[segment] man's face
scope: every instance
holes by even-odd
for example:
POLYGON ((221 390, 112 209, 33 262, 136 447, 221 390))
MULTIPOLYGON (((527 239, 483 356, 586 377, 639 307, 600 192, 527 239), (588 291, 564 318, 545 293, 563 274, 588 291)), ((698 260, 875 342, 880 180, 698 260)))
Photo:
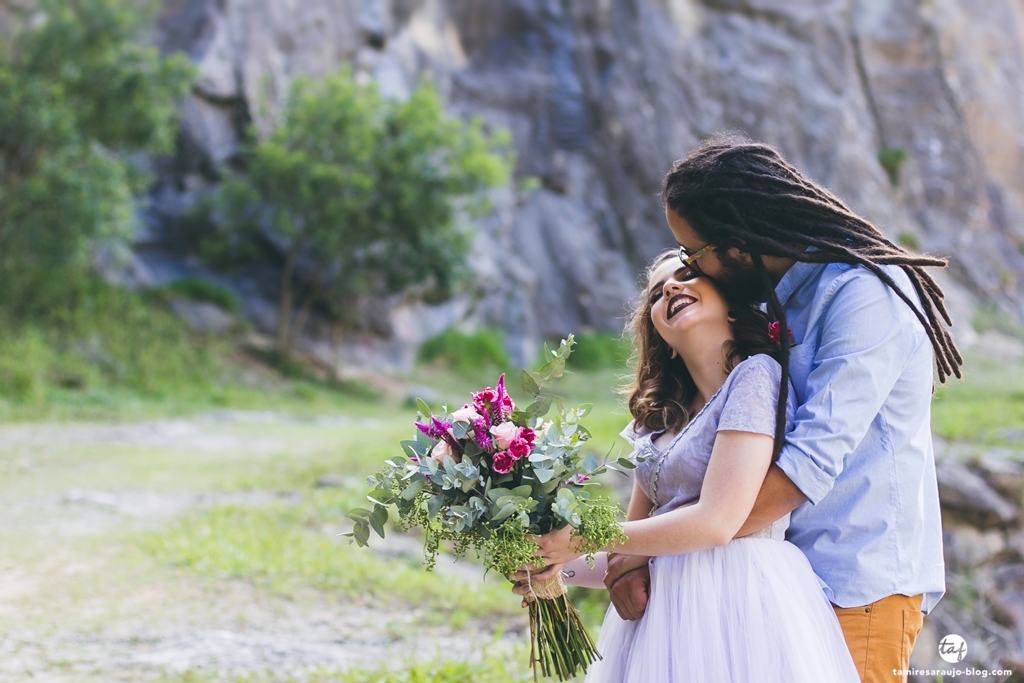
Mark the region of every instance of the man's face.
MULTIPOLYGON (((767 294, 763 280, 754 267, 748 254, 734 247, 726 249, 716 249, 701 256, 695 264, 696 270, 714 280, 730 299, 745 302, 758 302, 766 300, 767 294)), ((671 209, 666 206, 666 216, 667 222, 678 244, 692 255, 709 244, 699 237, 688 221, 671 209)))

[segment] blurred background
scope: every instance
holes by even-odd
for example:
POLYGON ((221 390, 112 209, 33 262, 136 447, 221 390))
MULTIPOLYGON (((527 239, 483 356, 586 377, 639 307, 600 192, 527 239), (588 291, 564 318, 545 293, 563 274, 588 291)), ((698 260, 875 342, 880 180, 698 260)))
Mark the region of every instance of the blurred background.
MULTIPOLYGON (((418 537, 394 533, 368 551, 344 543, 345 510, 364 501, 366 477, 409 436, 415 397, 456 405, 502 373, 537 366, 543 346, 574 332, 580 341, 560 390, 572 401, 594 403, 592 451, 603 457, 625 448, 616 435, 629 420, 616 389, 629 379, 622 321, 646 261, 673 243, 655 193, 668 166, 712 132, 730 128, 778 145, 790 160, 908 248, 951 258, 941 278, 967 360, 965 378, 936 388, 933 414, 947 563, 947 595, 925 625, 912 661, 920 668, 938 667, 938 639, 955 632, 969 644, 965 668, 1024 670, 1024 36, 1022 0, 702 0, 0 0, 0 678, 14 681, 499 682, 528 680, 524 614, 505 583, 468 562, 441 561, 435 574, 422 572, 418 537)), ((573 597, 596 631, 607 597, 579 589, 573 597)), ((624 501, 630 481, 609 476, 603 488, 624 501)), ((1004 675, 953 680, 1018 680, 1004 675)))

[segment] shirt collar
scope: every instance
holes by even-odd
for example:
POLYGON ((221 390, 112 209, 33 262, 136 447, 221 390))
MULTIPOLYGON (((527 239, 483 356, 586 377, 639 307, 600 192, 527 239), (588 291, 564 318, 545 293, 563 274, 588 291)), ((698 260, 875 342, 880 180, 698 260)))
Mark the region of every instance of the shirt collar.
POLYGON ((775 292, 781 306, 785 306, 791 295, 813 274, 825 266, 825 263, 803 262, 798 261, 786 272, 775 288, 775 292))

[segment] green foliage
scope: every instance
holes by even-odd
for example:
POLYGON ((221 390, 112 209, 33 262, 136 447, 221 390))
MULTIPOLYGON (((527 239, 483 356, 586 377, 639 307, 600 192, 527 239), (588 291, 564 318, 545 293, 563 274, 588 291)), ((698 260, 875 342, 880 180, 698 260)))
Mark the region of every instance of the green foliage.
POLYGON ((42 335, 38 329, 31 328, 16 336, 5 338, 0 341, 0 397, 6 396, 17 402, 36 404, 42 400, 47 371, 52 363, 52 355, 42 335))
MULTIPOLYGON (((352 508, 347 514, 354 524, 350 535, 358 545, 367 546, 371 528, 381 537, 392 506, 397 510, 396 524, 400 530, 422 529, 425 537, 424 554, 428 569, 433 567, 442 542, 451 542, 456 558, 473 549, 481 552, 485 568, 506 576, 532 559, 536 545, 528 537, 571 525, 575 530, 573 537, 582 537, 584 552, 594 553, 609 542, 624 539, 616 518, 615 506, 602 499, 593 498, 585 481, 608 470, 582 448, 591 435, 581 423, 594 406, 586 404, 567 410, 563 398, 545 391, 546 385, 563 375, 576 340, 570 334, 556 350, 545 352, 549 359, 535 374, 524 370, 520 377, 521 388, 534 400, 528 406, 501 413, 479 406, 487 418, 459 416, 444 412, 434 415, 429 406, 419 400, 419 425, 437 424, 436 419, 451 424, 451 449, 459 455, 435 456, 440 437, 430 433, 430 427, 419 427, 413 438, 400 442, 405 457, 397 456, 385 461, 385 467, 368 478, 370 508, 352 508), (493 444, 473 436, 471 420, 486 419, 486 425, 508 424, 511 429, 528 427, 534 433, 519 460, 503 469, 496 463, 503 456, 493 444)), ((499 382, 490 400, 501 406, 506 394, 499 382)))
POLYGON ((424 572, 415 559, 384 561, 345 543, 338 544, 335 526, 341 522, 337 497, 329 495, 309 496, 298 506, 275 505, 259 508, 220 506, 189 515, 166 529, 145 535, 144 545, 159 561, 187 568, 196 573, 212 577, 252 579, 272 590, 286 595, 302 587, 311 587, 343 594, 352 598, 371 598, 390 603, 416 605, 448 620, 453 614, 480 618, 512 615, 518 611, 518 603, 509 593, 506 581, 460 583, 457 591, 450 584, 424 572))
POLYGON ((180 673, 166 674, 161 683, 411 683, 529 683, 535 679, 519 662, 512 662, 509 657, 490 653, 485 650, 482 656, 471 661, 457 661, 445 657, 425 662, 411 661, 404 665, 390 664, 371 669, 357 668, 342 670, 316 669, 300 676, 272 672, 239 674, 225 678, 220 672, 197 669, 191 669, 180 673))
POLYGON ((983 358, 968 354, 964 379, 937 386, 932 405, 932 428, 935 433, 947 439, 964 440, 977 440, 992 443, 1002 443, 1002 435, 1009 431, 1024 430, 1024 368, 1024 361, 1018 360, 983 358))
POLYGON ((222 243, 244 243, 236 237, 247 233, 272 234, 284 255, 277 347, 288 356, 312 306, 318 300, 341 320, 351 318, 361 297, 369 292, 398 293, 416 284, 421 297, 446 298, 463 273, 470 234, 455 223, 457 199, 471 210, 482 210, 480 191, 506 182, 512 165, 507 133, 486 134, 480 120, 467 123, 444 114, 441 102, 431 83, 422 83, 405 103, 382 99, 373 84, 359 85, 347 68, 318 81, 298 79, 293 83, 283 124, 271 136, 248 147, 245 172, 226 178, 215 201, 222 243), (307 266, 301 283, 295 273, 300 259, 307 266))
POLYGON ((218 365, 220 349, 213 345, 193 344, 181 322, 169 313, 147 304, 136 294, 110 286, 98 280, 84 280, 73 292, 64 292, 70 306, 39 317, 40 327, 0 327, 0 403, 39 404, 51 392, 61 387, 78 391, 119 386, 144 394, 154 395, 207 389, 218 365))
POLYGON ((423 343, 418 352, 418 361, 425 363, 433 363, 450 368, 462 374, 476 373, 483 369, 506 367, 510 363, 505 349, 503 335, 498 330, 481 330, 471 333, 466 333, 450 328, 423 343))
POLYGON ((1020 339, 1024 339, 1024 325, 1018 322, 1014 315, 1001 309, 996 305, 983 303, 978 306, 971 321, 972 325, 977 332, 984 332, 990 330, 994 330, 1006 335, 1020 339))
POLYGON ((591 371, 615 368, 625 368, 629 358, 630 351, 628 345, 623 340, 621 336, 597 333, 580 334, 577 338, 577 346, 573 352, 573 365, 575 369, 582 371, 591 371))
POLYGON ((878 151, 878 158, 879 162, 885 171, 893 187, 897 187, 899 183, 901 168, 908 159, 908 155, 905 149, 901 148, 884 147, 878 151))
POLYGON ((920 249, 920 242, 916 235, 909 231, 902 231, 897 235, 897 240, 902 246, 915 251, 920 249))
POLYGON ((86 270, 90 247, 98 242, 130 240, 133 229, 133 194, 145 188, 146 175, 126 160, 134 153, 168 151, 173 141, 177 102, 185 93, 193 71, 184 57, 164 58, 142 41, 150 25, 150 17, 139 13, 135 2, 128 0, 86 0, 70 3, 59 0, 41 0, 24 16, 16 14, 12 33, 0 36, 0 283, 0 304, 20 318, 61 302, 68 286, 86 270))
POLYGON ((193 301, 210 303, 230 312, 238 312, 240 308, 239 302, 231 291, 226 288, 204 279, 193 277, 189 277, 174 281, 166 285, 159 290, 162 293, 181 296, 193 301))

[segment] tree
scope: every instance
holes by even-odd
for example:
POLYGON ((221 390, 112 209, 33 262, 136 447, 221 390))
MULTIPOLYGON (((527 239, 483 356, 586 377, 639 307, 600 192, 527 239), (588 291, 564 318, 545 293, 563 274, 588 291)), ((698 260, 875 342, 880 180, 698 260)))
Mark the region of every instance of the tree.
POLYGON ((486 134, 481 120, 467 122, 446 115, 433 85, 423 82, 406 102, 392 102, 380 97, 374 85, 357 83, 347 68, 318 81, 297 79, 291 88, 283 125, 267 139, 250 146, 245 157, 245 172, 226 177, 217 196, 218 214, 227 238, 243 238, 255 232, 276 247, 283 256, 276 347, 287 360, 315 302, 327 292, 335 303, 332 313, 344 317, 359 296, 371 290, 397 293, 415 284, 426 286, 441 297, 447 294, 463 272, 470 236, 456 225, 457 209, 478 212, 485 208, 480 191, 506 182, 513 162, 507 133, 486 134), (297 275, 300 268, 305 275, 301 283, 297 275))
POLYGON ((133 229, 134 198, 147 185, 147 174, 136 164, 126 161, 133 153, 170 151, 174 141, 177 108, 192 79, 192 68, 184 56, 163 57, 142 41, 152 19, 131 0, 41 0, 16 21, 12 34, 0 37, 0 302, 8 312, 21 317, 48 309, 66 293, 70 284, 88 270, 89 247, 101 240, 131 240, 133 229))

